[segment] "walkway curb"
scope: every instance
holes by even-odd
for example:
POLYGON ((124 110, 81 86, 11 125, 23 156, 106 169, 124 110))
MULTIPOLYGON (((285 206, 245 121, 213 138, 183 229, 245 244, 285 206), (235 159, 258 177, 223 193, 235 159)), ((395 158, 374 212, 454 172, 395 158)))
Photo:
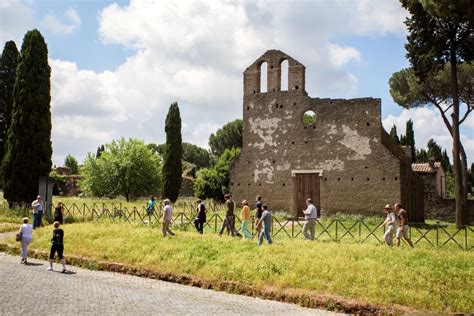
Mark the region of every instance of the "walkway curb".
MULTIPOLYGON (((409 307, 401 306, 396 306, 388 307, 362 303, 349 299, 311 294, 304 290, 281 290, 270 288, 259 289, 239 282, 231 281, 213 281, 203 280, 197 277, 188 275, 177 275, 143 268, 139 268, 119 263, 99 261, 93 259, 75 256, 67 256, 66 259, 68 265, 94 270, 114 272, 159 280, 197 287, 205 289, 209 289, 264 299, 296 304, 303 307, 323 309, 331 311, 353 314, 379 313, 386 314, 412 313, 416 311, 409 307)), ((20 251, 19 247, 4 243, 0 243, 0 251, 12 255, 19 255, 20 251)), ((48 252, 36 250, 28 250, 29 257, 42 260, 48 260, 49 254, 48 252)))

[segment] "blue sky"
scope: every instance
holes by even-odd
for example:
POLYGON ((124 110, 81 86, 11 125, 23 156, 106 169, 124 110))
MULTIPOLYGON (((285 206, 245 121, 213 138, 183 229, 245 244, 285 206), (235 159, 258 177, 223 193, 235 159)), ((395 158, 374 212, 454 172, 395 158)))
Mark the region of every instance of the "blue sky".
MULTIPOLYGON (((279 48, 306 65, 307 90, 312 97, 350 98, 355 97, 382 97, 382 119, 386 130, 395 124, 402 133, 407 119, 414 119, 417 146, 424 146, 431 137, 450 151, 450 138, 436 112, 426 108, 410 111, 404 110, 395 104, 389 95, 388 80, 392 73, 409 65, 405 57, 406 31, 403 22, 407 14, 396 0, 273 1, 269 0, 241 1, 73 1, 5 0, 0 3, 0 42, 13 39, 20 48, 23 35, 28 29, 38 28, 46 38, 52 70, 53 157, 56 164, 62 164, 65 156, 70 153, 82 160, 88 152, 92 152, 101 144, 119 137, 137 137, 149 142, 164 142, 163 122, 169 103, 179 101, 183 120, 183 139, 206 147, 209 134, 227 122, 242 116, 242 71, 267 49, 279 48)), ((474 119, 470 118, 462 130, 469 161, 474 161, 474 119)))

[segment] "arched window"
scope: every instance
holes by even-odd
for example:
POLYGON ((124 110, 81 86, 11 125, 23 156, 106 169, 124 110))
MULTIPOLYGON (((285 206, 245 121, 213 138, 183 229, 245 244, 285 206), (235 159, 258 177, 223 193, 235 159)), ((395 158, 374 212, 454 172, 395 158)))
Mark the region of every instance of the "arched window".
POLYGON ((263 62, 260 67, 260 92, 267 92, 267 72, 268 66, 267 62, 263 62))
POLYGON ((280 65, 281 65, 281 91, 287 91, 288 89, 288 60, 283 60, 280 65))

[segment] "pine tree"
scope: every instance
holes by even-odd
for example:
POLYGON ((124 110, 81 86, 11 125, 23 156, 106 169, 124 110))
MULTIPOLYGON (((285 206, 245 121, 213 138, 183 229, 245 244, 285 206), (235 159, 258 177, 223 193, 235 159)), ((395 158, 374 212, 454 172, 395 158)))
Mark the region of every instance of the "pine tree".
POLYGON ((3 182, 4 196, 9 202, 31 202, 38 193, 38 181, 40 176, 48 176, 51 170, 52 144, 51 146, 50 78, 51 70, 48 64, 48 52, 46 43, 39 31, 35 29, 26 33, 23 41, 14 88, 14 101, 11 124, 8 131, 5 154, 2 164, 1 170, 3 182))
POLYGON ((0 162, 2 161, 5 151, 5 146, 8 128, 11 124, 11 114, 13 106, 13 92, 19 55, 16 45, 14 41, 8 41, 5 45, 0 62, 0 121, 1 119, 0 128, 0 162))
POLYGON ((390 135, 394 141, 398 144, 400 144, 400 140, 397 133, 397 129, 395 125, 393 125, 392 129, 390 131, 390 135))
POLYGON ((170 107, 167 115, 165 124, 166 140, 166 145, 163 160, 163 196, 170 199, 173 203, 178 198, 182 179, 182 148, 181 125, 180 111, 177 103, 173 102, 170 107))

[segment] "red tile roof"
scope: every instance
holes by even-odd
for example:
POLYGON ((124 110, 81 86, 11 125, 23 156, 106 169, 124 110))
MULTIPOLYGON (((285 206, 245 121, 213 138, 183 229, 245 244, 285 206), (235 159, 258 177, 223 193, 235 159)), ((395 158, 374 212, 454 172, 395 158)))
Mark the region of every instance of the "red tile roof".
POLYGON ((427 174, 432 173, 437 173, 437 169, 441 167, 441 163, 439 162, 435 162, 434 164, 434 168, 430 167, 429 163, 413 163, 412 166, 412 170, 417 173, 423 173, 427 174))

